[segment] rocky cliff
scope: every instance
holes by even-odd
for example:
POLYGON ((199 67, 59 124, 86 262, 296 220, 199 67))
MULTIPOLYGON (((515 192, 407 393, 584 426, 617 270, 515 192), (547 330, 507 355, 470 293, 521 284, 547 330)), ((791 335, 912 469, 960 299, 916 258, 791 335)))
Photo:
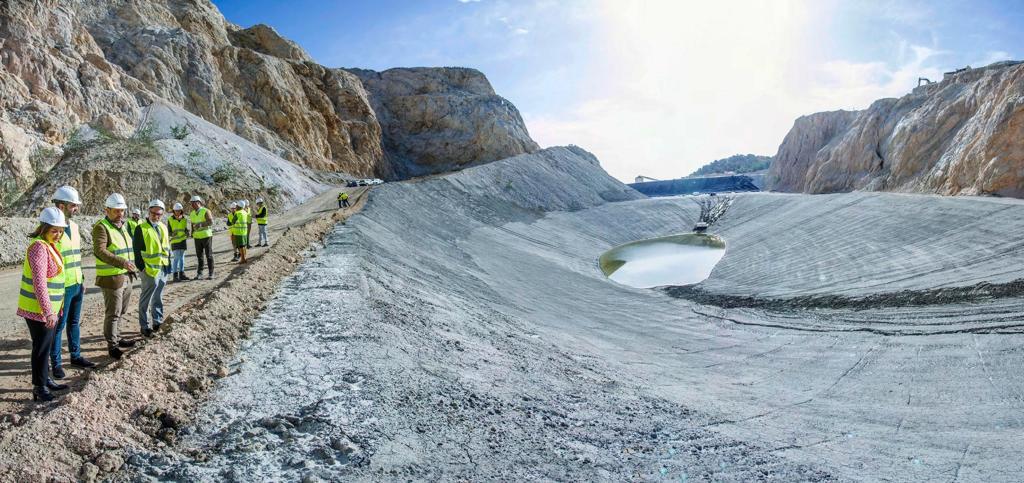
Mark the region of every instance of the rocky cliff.
POLYGON ((951 195, 995 195, 1024 197, 1024 63, 1004 62, 949 74, 940 82, 921 86, 902 98, 878 100, 865 110, 825 112, 799 118, 780 146, 768 175, 768 188, 781 191, 819 193, 865 190, 933 193, 951 195))
POLYGON ((12 204, 65 158, 67 145, 83 132, 97 131, 116 139, 130 139, 143 130, 146 108, 155 104, 181 108, 218 127, 254 143, 304 170, 310 177, 320 172, 342 172, 354 175, 397 177, 431 173, 537 150, 514 106, 494 94, 484 75, 469 69, 401 69, 383 72, 329 68, 315 63, 302 48, 263 24, 245 29, 227 22, 209 0, 9 0, 0 4, 0 210, 12 204))
POLYGON ((371 93, 370 100, 383 128, 385 149, 394 177, 409 177, 493 161, 538 150, 539 146, 528 135, 524 122, 514 105, 496 94, 485 76, 477 70, 462 68, 417 68, 413 69, 392 69, 382 72, 352 69, 371 93))

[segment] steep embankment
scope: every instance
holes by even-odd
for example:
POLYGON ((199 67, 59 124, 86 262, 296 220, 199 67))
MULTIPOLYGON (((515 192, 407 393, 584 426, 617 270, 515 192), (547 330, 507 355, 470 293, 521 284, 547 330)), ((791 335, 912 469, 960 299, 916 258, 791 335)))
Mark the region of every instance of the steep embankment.
POLYGON ((439 172, 455 166, 484 162, 535 150, 516 109, 495 95, 483 74, 469 69, 405 69, 380 73, 329 68, 315 63, 303 49, 263 24, 245 29, 227 22, 209 0, 98 1, 12 0, 0 6, 0 210, 16 199, 65 158, 69 142, 79 148, 84 125, 114 138, 129 138, 146 131, 145 108, 155 103, 178 107, 262 147, 272 154, 311 171, 343 172, 360 176, 393 176, 439 172), (359 76, 373 80, 369 91, 359 76))
MULTIPOLYGON (((991 293, 986 289, 1024 277, 1021 236, 1024 202, 870 192, 818 196, 761 193, 741 194, 713 231, 726 239, 726 255, 700 290, 723 296, 803 302, 806 295, 835 296, 845 301, 878 296, 869 307, 767 306, 725 308, 672 297, 662 291, 630 289, 606 280, 595 263, 601 252, 631 240, 686 231, 696 220, 698 207, 689 199, 655 199, 565 206, 548 199, 551 186, 525 184, 547 176, 546 164, 520 163, 517 169, 501 162, 440 179, 384 187, 333 243, 339 257, 357 253, 360 276, 348 284, 365 299, 366 317, 345 326, 341 346, 359 383, 359 391, 342 391, 321 403, 310 402, 299 421, 358 440, 363 452, 353 468, 324 470, 330 476, 489 479, 501 474, 519 479, 655 479, 727 481, 829 479, 915 481, 949 478, 1012 482, 1020 473, 1018 412, 1024 292, 991 293), (949 297, 914 297, 947 288, 949 297), (332 422, 327 430, 315 426, 323 417, 332 422)), ((285 462, 293 445, 276 446, 257 457, 246 456, 242 433, 221 437, 211 428, 211 448, 229 440, 237 451, 226 462, 285 462)), ((604 191, 585 178, 561 189, 604 191)), ((257 439, 277 441, 257 428, 257 439)), ((577 165, 572 173, 588 173, 588 165, 577 165)))
POLYGON ((768 175, 768 188, 781 191, 820 193, 866 190, 978 195, 985 193, 1024 198, 1024 64, 1007 62, 948 75, 940 82, 919 87, 903 98, 878 100, 864 111, 840 111, 815 114, 799 118, 780 146, 768 175))
POLYGON ((707 305, 656 290, 633 289, 606 280, 596 263, 601 252, 624 242, 687 231, 700 212, 691 198, 644 199, 607 176, 587 155, 575 149, 557 148, 411 183, 390 184, 376 189, 366 208, 328 238, 325 255, 304 265, 275 301, 255 340, 233 364, 241 373, 226 379, 171 461, 151 448, 142 451, 133 474, 208 481, 257 474, 280 479, 654 480, 753 481, 877 480, 916 481, 950 478, 1014 481, 1023 469, 1015 444, 1022 434, 1017 424, 1024 296, 988 290, 1024 277, 1020 263, 1024 201, 879 193, 826 195, 740 194, 713 231, 727 240, 727 253, 706 282, 698 285, 707 305), (802 306, 814 294, 845 302, 867 299, 869 306, 802 306), (936 289, 949 289, 948 297, 929 297, 936 289))
POLYGON ((277 316, 288 320, 323 319, 327 347, 288 362, 313 371, 308 381, 296 381, 278 354, 300 336, 286 330, 282 346, 262 339, 220 404, 206 409, 192 441, 215 456, 208 462, 182 462, 175 469, 202 469, 185 475, 261 472, 285 477, 455 479, 692 479, 724 481, 833 479, 915 481, 949 478, 1013 481, 1024 468, 1014 443, 1023 434, 1016 424, 1024 305, 1021 291, 991 294, 986 288, 1022 278, 1022 201, 874 193, 827 195, 741 194, 713 231, 727 241, 726 256, 701 288, 707 293, 764 300, 800 300, 807 295, 835 295, 843 300, 953 288, 949 298, 890 297, 871 307, 720 307, 608 282, 595 263, 602 252, 624 242, 689 230, 700 211, 691 199, 638 199, 587 162, 571 161, 564 150, 547 151, 420 182, 390 185, 375 191, 369 206, 329 240, 329 258, 306 267, 309 279, 296 279, 277 316), (344 467, 329 463, 340 456, 327 443, 337 436, 361 448, 344 467), (325 369, 340 359, 345 371, 325 369), (236 410, 231 400, 253 401, 236 410))

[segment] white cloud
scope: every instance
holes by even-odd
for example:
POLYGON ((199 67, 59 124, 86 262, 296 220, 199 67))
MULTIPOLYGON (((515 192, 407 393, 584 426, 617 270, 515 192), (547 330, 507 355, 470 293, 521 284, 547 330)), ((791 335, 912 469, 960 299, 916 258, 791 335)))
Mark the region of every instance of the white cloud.
POLYGON ((982 67, 997 62, 1009 60, 1013 60, 1014 56, 1008 52, 999 50, 1001 51, 991 51, 987 52, 980 58, 968 64, 974 67, 982 67))
POLYGON ((524 35, 529 33, 529 30, 522 28, 514 28, 512 31, 513 34, 518 35, 524 35))
POLYGON ((611 175, 626 181, 640 174, 662 179, 684 176, 709 161, 739 153, 773 154, 797 117, 819 111, 841 109, 863 109, 879 98, 903 95, 917 85, 917 77, 941 78, 941 69, 932 66, 944 52, 899 41, 893 47, 897 60, 892 65, 881 61, 856 61, 829 57, 813 37, 816 19, 807 4, 794 1, 687 3, 666 0, 642 2, 606 2, 603 8, 605 45, 596 46, 602 54, 593 60, 595 81, 575 107, 565 112, 539 114, 523 113, 532 136, 543 146, 574 143, 594 152, 611 175))
POLYGON ((456 0, 460 3, 466 4, 467 3, 478 3, 482 0, 456 0))

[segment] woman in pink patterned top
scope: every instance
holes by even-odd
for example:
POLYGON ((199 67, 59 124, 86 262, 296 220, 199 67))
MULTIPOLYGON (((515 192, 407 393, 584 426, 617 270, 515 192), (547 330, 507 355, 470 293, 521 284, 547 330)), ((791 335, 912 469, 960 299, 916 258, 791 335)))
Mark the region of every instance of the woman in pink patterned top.
POLYGON ((41 223, 30 236, 32 240, 26 253, 18 305, 17 315, 25 318, 32 340, 33 347, 31 357, 33 392, 33 399, 37 401, 50 401, 54 396, 48 391, 67 389, 67 385, 54 383, 49 374, 49 357, 61 308, 63 304, 63 277, 58 277, 63 271, 63 259, 56 245, 63 233, 66 223, 63 213, 58 209, 50 207, 44 210, 39 219, 41 223))

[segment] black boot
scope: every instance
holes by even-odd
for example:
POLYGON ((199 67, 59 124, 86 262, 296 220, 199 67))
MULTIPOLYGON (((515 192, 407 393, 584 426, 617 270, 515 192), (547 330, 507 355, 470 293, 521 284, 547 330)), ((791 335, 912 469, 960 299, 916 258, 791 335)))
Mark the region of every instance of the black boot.
POLYGON ((172 282, 179 282, 180 280, 180 276, 178 272, 174 272, 172 282))
POLYGON ((47 380, 46 385, 46 389, 53 391, 60 391, 68 389, 69 386, 66 384, 59 384, 52 380, 47 380))
POLYGON ((123 356, 123 352, 118 348, 116 347, 112 347, 108 349, 108 353, 110 357, 116 360, 121 358, 123 356))
POLYGON ((89 360, 84 357, 78 358, 71 358, 70 364, 77 367, 88 368, 94 368, 97 364, 89 360))
POLYGON ((33 391, 33 401, 41 402, 45 402, 52 401, 54 397, 45 386, 34 386, 33 391))
POLYGON ((51 374, 54 379, 63 379, 66 375, 65 371, 63 370, 62 366, 54 366, 51 371, 51 374))
POLYGON ((180 271, 179 276, 180 281, 188 281, 192 280, 183 272, 181 272, 180 271))

